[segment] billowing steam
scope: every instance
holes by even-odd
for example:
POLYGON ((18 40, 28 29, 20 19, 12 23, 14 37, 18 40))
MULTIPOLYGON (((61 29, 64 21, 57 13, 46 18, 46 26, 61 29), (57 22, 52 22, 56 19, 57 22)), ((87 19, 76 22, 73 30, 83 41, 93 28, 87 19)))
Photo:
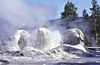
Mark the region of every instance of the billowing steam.
POLYGON ((54 17, 56 15, 56 11, 57 11, 56 7, 51 6, 47 6, 43 4, 31 4, 28 2, 24 0, 0 0, 0 17, 1 17, 9 22, 14 25, 19 26, 17 27, 25 26, 29 26, 29 25, 33 26, 37 25, 41 25, 47 20, 54 17))

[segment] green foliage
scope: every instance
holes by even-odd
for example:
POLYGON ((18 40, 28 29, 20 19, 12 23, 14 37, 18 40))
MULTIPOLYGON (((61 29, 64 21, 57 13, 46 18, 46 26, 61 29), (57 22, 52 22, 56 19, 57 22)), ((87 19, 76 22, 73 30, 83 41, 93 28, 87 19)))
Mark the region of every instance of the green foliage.
POLYGON ((87 14, 87 10, 84 9, 82 12, 82 15, 84 19, 88 19, 89 17, 88 12, 87 14))
POLYGON ((73 3, 68 1, 66 5, 64 7, 64 12, 61 13, 61 17, 64 18, 68 17, 66 16, 71 16, 76 17, 77 15, 76 11, 77 9, 74 5, 73 3))
MULTIPOLYGON (((92 2, 92 8, 90 8, 91 14, 91 18, 92 20, 91 25, 92 23, 91 27, 91 31, 95 37, 98 42, 98 39, 100 39, 99 35, 100 37, 100 6, 98 5, 96 0, 92 0, 91 4, 92 2)), ((96 43, 98 43, 97 41, 96 43)))
POLYGON ((98 9, 97 11, 98 8, 98 5, 96 0, 92 0, 91 5, 92 3, 92 8, 90 8, 92 15, 90 16, 95 17, 97 14, 98 9))

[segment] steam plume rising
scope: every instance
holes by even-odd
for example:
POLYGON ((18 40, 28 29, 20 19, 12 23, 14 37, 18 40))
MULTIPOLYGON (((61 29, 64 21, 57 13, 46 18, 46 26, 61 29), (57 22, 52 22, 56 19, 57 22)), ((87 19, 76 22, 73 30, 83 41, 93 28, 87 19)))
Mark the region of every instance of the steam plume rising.
POLYGON ((48 19, 52 18, 56 15, 56 11, 57 11, 56 7, 51 6, 47 6, 43 4, 34 4, 36 5, 32 4, 30 6, 30 3, 24 0, 0 0, 0 17, 1 17, 9 22, 14 25, 18 26, 19 27, 27 25, 29 26, 30 25, 35 26, 36 25, 40 25, 44 23, 44 21, 48 20, 48 19))

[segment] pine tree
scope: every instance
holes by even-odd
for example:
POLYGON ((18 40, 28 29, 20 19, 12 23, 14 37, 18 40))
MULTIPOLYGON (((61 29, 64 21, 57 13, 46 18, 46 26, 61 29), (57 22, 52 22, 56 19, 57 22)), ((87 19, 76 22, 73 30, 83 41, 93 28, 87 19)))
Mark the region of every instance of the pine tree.
POLYGON ((77 8, 75 7, 73 3, 68 1, 64 8, 64 12, 61 13, 61 18, 67 18, 65 17, 72 15, 70 16, 77 17, 77 13, 76 12, 77 8))
POLYGON ((98 39, 98 43, 100 43, 100 6, 98 6, 97 11, 98 16, 97 14, 97 16, 96 27, 97 35, 98 39))
POLYGON ((89 16, 87 12, 88 11, 84 9, 82 13, 83 18, 87 20, 89 16))
POLYGON ((96 40, 96 43, 97 45, 98 41, 100 34, 100 6, 98 5, 96 0, 92 0, 91 4, 92 2, 92 8, 90 8, 91 12, 91 16, 92 22, 91 31, 94 35, 96 40))
POLYGON ((91 17, 95 18, 97 15, 97 11, 98 5, 96 0, 92 0, 91 4, 92 2, 92 8, 90 8, 92 14, 91 17))

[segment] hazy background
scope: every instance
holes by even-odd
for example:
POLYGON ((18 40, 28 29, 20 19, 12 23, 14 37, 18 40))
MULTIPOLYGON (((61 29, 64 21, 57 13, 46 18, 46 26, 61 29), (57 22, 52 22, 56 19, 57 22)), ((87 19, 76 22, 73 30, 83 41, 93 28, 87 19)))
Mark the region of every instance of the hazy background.
MULTIPOLYGON (((4 35, 6 36, 8 36, 4 34, 6 34, 10 35, 11 32, 11 35, 13 31, 16 30, 16 27, 26 27, 24 26, 29 27, 35 27, 33 28, 40 26, 41 26, 47 21, 51 19, 60 18, 60 13, 63 11, 65 3, 67 3, 68 0, 4 0, 0 0, 0 36, 4 35)), ((77 12, 79 15, 80 17, 81 15, 81 13, 83 9, 89 10, 88 11, 89 15, 90 14, 89 9, 91 6, 91 0, 69 0, 69 1, 73 2, 78 9, 77 12)), ((100 4, 100 0, 97 0, 99 4, 100 4)))
MULTIPOLYGON (((60 16, 60 14, 63 10, 65 3, 67 3, 68 0, 4 0, 0 0, 0 18, 1 18, 9 22, 14 25, 19 26, 17 27, 24 26, 35 26, 39 25, 39 26, 44 24, 45 22, 46 21, 50 19, 59 18, 60 16)), ((83 9, 89 10, 88 11, 89 15, 90 14, 89 9, 91 6, 91 0, 80 0, 82 1, 78 0, 69 0, 69 1, 73 2, 78 9, 77 12, 79 15, 80 17, 83 9)), ((100 4, 100 0, 97 0, 99 4, 100 4)))
POLYGON ((1 18, 9 22, 14 25, 18 26, 18 27, 22 26, 26 26, 27 24, 27 26, 32 25, 30 26, 38 25, 42 25, 45 21, 50 19, 56 16, 57 8, 53 6, 47 5, 40 3, 42 4, 36 3, 38 4, 32 4, 28 2, 24 0, 0 0, 0 18, 1 18))

